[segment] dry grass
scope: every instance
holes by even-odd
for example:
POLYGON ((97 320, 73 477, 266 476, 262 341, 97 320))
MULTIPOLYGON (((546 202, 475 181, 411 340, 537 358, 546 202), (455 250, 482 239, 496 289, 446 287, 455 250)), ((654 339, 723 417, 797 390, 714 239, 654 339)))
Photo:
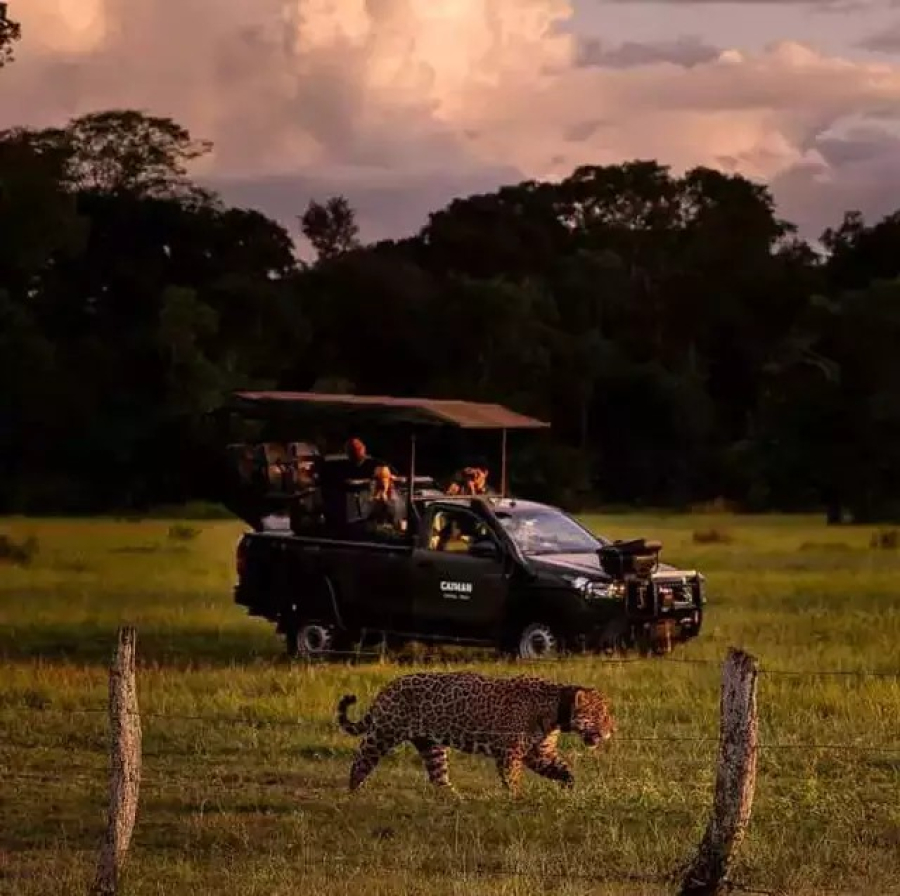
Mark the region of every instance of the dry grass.
MULTIPOLYGON (((19 543, 38 537, 42 549, 30 566, 0 568, 0 894, 84 893, 105 819, 106 671, 119 623, 137 625, 145 757, 141 804, 127 877, 129 894, 286 894, 319 889, 341 894, 576 894, 665 894, 674 888, 631 881, 601 884, 592 877, 651 876, 670 871, 688 858, 703 828, 713 786, 717 727, 719 662, 730 644, 751 649, 771 670, 889 670, 900 666, 900 616, 896 595, 900 555, 869 549, 870 529, 841 529, 846 549, 830 550, 827 527, 807 518, 706 518, 703 525, 732 532, 735 544, 695 545, 692 517, 614 516, 589 519, 593 528, 614 536, 644 534, 664 541, 663 557, 706 571, 711 592, 707 628, 674 658, 711 660, 707 665, 657 659, 625 664, 587 657, 546 666, 547 676, 596 685, 611 695, 621 736, 597 756, 564 739, 579 783, 571 794, 532 776, 515 802, 503 796, 490 762, 453 753, 450 771, 464 800, 443 800, 429 790, 416 756, 407 748, 388 758, 354 798, 344 792, 354 741, 339 732, 332 718, 337 697, 352 690, 364 705, 384 682, 416 665, 290 665, 269 624, 248 618, 232 603, 233 551, 240 524, 192 521, 190 537, 170 536, 173 521, 144 522, 11 520, 3 527, 19 543)), ((756 887, 798 893, 900 893, 900 680, 888 677, 762 677, 760 683, 762 751, 755 812, 735 878, 756 887)), ((517 668, 473 655, 455 663, 512 674, 517 668)))

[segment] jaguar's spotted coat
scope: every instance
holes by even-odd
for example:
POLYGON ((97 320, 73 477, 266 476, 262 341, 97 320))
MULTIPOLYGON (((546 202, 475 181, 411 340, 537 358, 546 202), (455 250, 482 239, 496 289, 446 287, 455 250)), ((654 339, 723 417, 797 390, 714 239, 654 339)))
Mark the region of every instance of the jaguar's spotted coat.
POLYGON ((361 721, 351 722, 346 709, 357 701, 354 695, 343 696, 337 707, 338 724, 347 734, 362 737, 350 774, 350 790, 356 790, 374 769, 381 758, 404 741, 412 742, 424 762, 431 784, 450 788, 447 747, 494 757, 503 786, 512 791, 517 789, 523 765, 540 775, 570 787, 574 779, 570 769, 556 751, 559 732, 576 732, 591 749, 610 737, 616 728, 606 700, 595 689, 571 685, 562 685, 532 676, 505 678, 462 672, 458 673, 420 673, 400 677, 382 689, 361 721))

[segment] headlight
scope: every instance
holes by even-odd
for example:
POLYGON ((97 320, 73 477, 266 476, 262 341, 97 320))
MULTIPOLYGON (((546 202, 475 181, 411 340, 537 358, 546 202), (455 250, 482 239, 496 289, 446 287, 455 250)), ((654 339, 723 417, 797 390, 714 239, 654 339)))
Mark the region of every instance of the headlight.
POLYGON ((591 580, 584 576, 580 576, 564 575, 563 577, 575 590, 583 591, 591 585, 591 580))
POLYGON ((624 594, 624 584, 617 582, 608 582, 596 581, 584 576, 567 576, 563 577, 586 599, 612 599, 621 598, 624 594))

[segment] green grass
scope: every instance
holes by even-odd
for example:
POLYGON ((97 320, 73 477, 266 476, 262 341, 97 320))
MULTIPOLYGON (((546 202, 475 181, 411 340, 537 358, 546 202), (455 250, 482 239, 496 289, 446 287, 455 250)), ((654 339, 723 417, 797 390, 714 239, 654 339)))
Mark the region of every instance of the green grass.
MULTIPOLYGON (((431 793, 416 755, 407 747, 385 760, 356 796, 345 792, 354 743, 332 721, 337 697, 352 690, 364 706, 382 684, 416 664, 289 664, 269 623, 248 618, 232 601, 234 546, 242 525, 211 520, 92 521, 12 519, 0 523, 0 532, 19 542, 33 535, 40 544, 30 566, 0 564, 0 894, 85 893, 105 822, 107 670, 118 624, 137 625, 144 757, 141 803, 125 880, 128 894, 291 894, 325 889, 339 894, 599 894, 672 893, 674 887, 640 882, 598 883, 593 877, 650 877, 672 871, 689 858, 705 826, 714 780, 721 658, 732 644, 749 649, 771 670, 896 670, 900 665, 900 552, 869 549, 870 528, 828 528, 813 518, 635 516, 591 517, 591 526, 613 536, 644 534, 664 540, 664 558, 705 571, 711 596, 705 631, 673 658, 712 660, 698 665, 659 659, 625 663, 585 657, 545 666, 548 677, 597 686, 610 695, 619 725, 619 737, 595 755, 569 737, 562 740, 578 782, 569 794, 530 774, 517 800, 504 796, 490 761, 451 753, 451 774, 464 799, 458 802, 431 793), (695 545, 693 532, 720 529, 732 539, 695 545)), ((900 680, 890 677, 765 675, 759 680, 762 750, 752 823, 734 877, 749 886, 798 893, 900 893, 900 680)), ((512 675, 516 667, 467 656, 466 665, 512 675)))

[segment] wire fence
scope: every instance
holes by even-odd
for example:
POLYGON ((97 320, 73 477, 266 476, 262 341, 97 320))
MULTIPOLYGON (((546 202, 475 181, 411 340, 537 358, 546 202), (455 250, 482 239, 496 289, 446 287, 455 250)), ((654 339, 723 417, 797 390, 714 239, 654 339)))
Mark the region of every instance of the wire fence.
MULTIPOLYGON (((671 887, 682 877, 685 867, 665 874, 644 874, 615 870, 597 874, 543 866, 531 869, 511 868, 487 861, 484 855, 474 855, 451 867, 430 862, 419 866, 379 861, 363 863, 351 857, 329 854, 323 861, 323 868, 330 870, 338 867, 348 874, 413 874, 424 877, 451 878, 457 882, 480 877, 509 877, 536 881, 560 876, 587 884, 614 884, 671 887)), ((254 729, 314 729, 320 732, 326 720, 322 718, 301 718, 287 719, 228 713, 192 713, 149 710, 123 714, 158 723, 160 732, 171 722, 197 723, 206 726, 244 726, 254 729)), ((762 738, 757 745, 761 751, 822 752, 877 756, 900 762, 900 743, 788 741, 762 738)), ((796 678, 885 679, 900 680, 900 670, 831 669, 811 670, 763 667, 757 669, 760 676, 796 678)), ((108 705, 72 707, 33 705, 12 705, 8 702, 0 708, 0 713, 29 714, 33 719, 40 716, 109 716, 108 705)), ((666 734, 631 736, 616 733, 615 742, 668 748, 675 744, 713 746, 720 744, 720 738, 700 735, 666 734)), ((174 776, 170 769, 154 769, 152 761, 145 767, 142 785, 150 792, 185 791, 185 785, 196 776, 174 776)), ((63 774, 68 783, 77 785, 105 784, 106 766, 67 764, 63 774)), ((722 668, 722 660, 705 659, 636 657, 632 658, 605 658, 603 662, 614 664, 645 662, 722 668)), ((61 774, 58 770, 43 771, 19 768, 0 773, 0 780, 46 784, 48 780, 61 774)), ((763 896, 782 896, 790 890, 761 888, 736 880, 727 880, 724 885, 725 891, 763 896)), ((680 807, 653 806, 654 816, 684 819, 687 813, 696 813, 697 807, 686 804, 680 807)), ((604 811, 624 814, 642 811, 645 807, 637 803, 604 803, 604 811)), ((185 755, 176 751, 164 750, 158 752, 142 752, 143 757, 149 760, 185 755)), ((13 750, 43 748, 39 742, 28 744, 7 742, 6 747, 13 750)), ((509 730, 470 732, 472 737, 508 736, 509 730)), ((817 887, 816 892, 828 896, 846 896, 840 890, 817 887)), ((262 787, 272 786, 270 782, 256 782, 250 779, 239 782, 262 787)), ((141 819, 142 826, 152 825, 152 819, 141 819)), ((411 786, 400 790, 421 791, 421 787, 411 786)))
MULTIPOLYGON (((900 680, 900 668, 878 669, 839 669, 817 670, 770 668, 762 664, 758 671, 761 676, 787 677, 882 678, 900 680)), ((651 655, 621 656, 597 654, 601 665, 625 665, 649 663, 656 667, 672 665, 716 667, 721 670, 722 660, 709 658, 689 658, 666 655, 651 655)), ((311 666, 326 665, 333 660, 349 660, 377 662, 388 656, 384 650, 329 650, 294 658, 295 663, 311 666)), ((451 657, 444 655, 414 654, 406 655, 402 654, 395 657, 399 665, 410 664, 429 666, 452 662, 451 657)), ((538 658, 517 658, 506 660, 505 665, 547 668, 568 658, 565 654, 556 659, 538 658)))
MULTIPOLYGON (((133 714, 143 720, 198 722, 207 725, 240 725, 256 729, 275 728, 308 730, 312 729, 321 730, 324 720, 320 718, 302 719, 253 718, 241 715, 215 714, 190 714, 141 711, 133 714)), ((760 740, 758 746, 760 750, 804 750, 883 754, 900 756, 900 741, 885 744, 851 743, 826 743, 805 741, 785 742, 760 740)), ((719 741, 718 737, 673 735, 653 736, 622 736, 615 734, 615 742, 627 744, 659 744, 670 745, 675 743, 717 745, 719 741)), ((38 715, 85 716, 108 716, 109 708, 100 706, 69 709, 53 707, 15 707, 14 712, 26 712, 38 715)), ((510 735, 510 729, 472 730, 471 737, 497 737, 510 735)))

